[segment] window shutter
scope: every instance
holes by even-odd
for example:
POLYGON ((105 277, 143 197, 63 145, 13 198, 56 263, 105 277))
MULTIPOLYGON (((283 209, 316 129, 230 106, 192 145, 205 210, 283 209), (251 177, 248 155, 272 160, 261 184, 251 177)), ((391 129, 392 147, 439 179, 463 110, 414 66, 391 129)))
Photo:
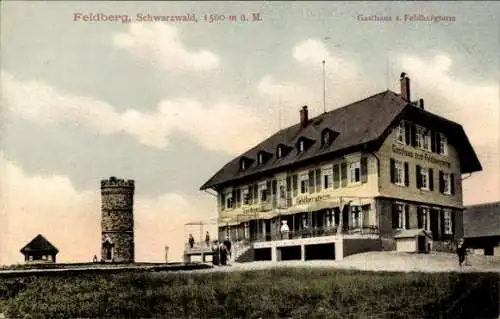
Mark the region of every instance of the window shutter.
POLYGON ((411 133, 410 124, 409 122, 405 122, 405 143, 406 145, 410 145, 411 143, 411 138, 410 140, 411 133))
POLYGON ((436 152, 436 136, 438 135, 435 131, 431 131, 431 150, 432 152, 436 152))
POLYGON ((423 208, 419 207, 417 209, 417 228, 422 228, 423 226, 422 209, 423 208))
POLYGON ((440 234, 439 239, 442 240, 445 238, 444 229, 445 231, 444 215, 444 211, 442 208, 440 211, 440 234))
POLYGON ((236 203, 239 208, 241 201, 241 189, 238 189, 236 192, 236 203))
POLYGON ((315 175, 316 174, 315 178, 316 186, 316 192, 320 192, 322 187, 321 173, 321 169, 316 169, 315 175))
POLYGON ((452 234, 455 235, 455 227, 456 229, 455 217, 456 215, 454 211, 450 211, 451 218, 452 234))
POLYGON ((393 229, 397 229, 398 227, 398 217, 397 206, 394 202, 392 205, 392 227, 393 229))
POLYGON ((340 184, 339 164, 334 164, 333 167, 333 184, 334 188, 339 188, 340 184))
POLYGON ((395 163, 394 159, 391 158, 390 161, 390 175, 391 183, 395 183, 395 163))
POLYGON ((433 191, 433 170, 431 167, 429 170, 429 187, 430 191, 433 191))
POLYGON ((309 192, 310 194, 314 193, 314 185, 315 185, 314 181, 315 173, 314 175, 314 170, 309 170, 308 175, 309 188, 309 192))
POLYGON ((417 145, 416 138, 416 128, 415 124, 411 123, 410 128, 410 132, 411 144, 412 146, 416 146, 417 145))
POLYGON ((404 206, 405 220, 405 227, 406 229, 410 229, 410 223, 409 206, 407 205, 404 206))
POLYGON ((340 184, 344 187, 345 186, 347 186, 347 163, 345 162, 344 161, 341 165, 341 177, 342 183, 340 184))
POLYGON ((443 172, 441 171, 439 171, 439 189, 440 193, 443 193, 444 191, 444 185, 443 172))
POLYGON ((269 179, 269 181, 266 181, 267 194, 269 195, 271 193, 272 189, 272 183, 269 179))
POLYGON ((223 193, 221 193, 220 200, 221 200, 220 204, 221 206, 221 210, 224 210, 225 208, 225 194, 223 193))
POLYGON ((405 186, 409 186, 410 179, 409 178, 409 166, 408 162, 404 162, 404 172, 405 186))
POLYGON ((293 194, 293 196, 297 196, 298 192, 298 179, 297 175, 293 175, 292 178, 293 194))
POLYGON ((416 165, 416 184, 418 189, 422 188, 421 187, 421 181, 422 183, 421 176, 421 169, 420 165, 416 165))
POLYGON ((254 184, 254 203, 258 203, 259 199, 258 189, 258 185, 256 184, 254 184))
POLYGON ((368 179, 368 175, 367 158, 366 156, 363 156, 360 161, 361 181, 362 183, 366 183, 368 179))
POLYGON ((287 176, 286 179, 286 185, 287 197, 289 193, 290 193, 291 189, 291 176, 287 176))
POLYGON ((441 135, 442 134, 438 133, 436 135, 436 153, 441 153, 441 135))
POLYGON ((450 175, 450 190, 452 195, 454 195, 455 191, 454 175, 452 172, 450 175))
POLYGON ((277 191, 277 180, 273 180, 272 183, 272 194, 275 195, 276 195, 277 191))

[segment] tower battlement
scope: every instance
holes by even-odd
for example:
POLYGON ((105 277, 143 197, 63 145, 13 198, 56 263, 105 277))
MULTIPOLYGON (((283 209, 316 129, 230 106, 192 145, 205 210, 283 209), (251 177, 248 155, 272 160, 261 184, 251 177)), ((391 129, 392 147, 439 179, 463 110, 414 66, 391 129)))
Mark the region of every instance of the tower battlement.
POLYGON ((134 188, 135 184, 134 180, 117 179, 117 178, 113 176, 108 179, 105 179, 101 180, 101 189, 104 188, 111 188, 115 187, 126 188, 134 188))

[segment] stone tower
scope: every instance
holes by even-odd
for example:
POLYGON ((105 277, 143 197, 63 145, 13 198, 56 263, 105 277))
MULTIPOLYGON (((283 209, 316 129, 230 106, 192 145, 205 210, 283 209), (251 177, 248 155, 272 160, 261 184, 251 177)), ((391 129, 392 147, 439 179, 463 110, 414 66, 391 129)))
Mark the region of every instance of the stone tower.
POLYGON ((134 230, 133 207, 133 200, 135 187, 133 180, 124 180, 111 177, 107 180, 101 180, 101 207, 102 211, 101 226, 101 254, 102 260, 109 262, 134 263, 134 230))

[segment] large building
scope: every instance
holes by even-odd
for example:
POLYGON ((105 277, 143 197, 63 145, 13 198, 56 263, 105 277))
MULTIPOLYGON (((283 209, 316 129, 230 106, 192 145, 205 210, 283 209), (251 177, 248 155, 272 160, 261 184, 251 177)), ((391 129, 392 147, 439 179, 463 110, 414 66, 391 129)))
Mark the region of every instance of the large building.
POLYGON ((248 151, 230 161, 202 186, 202 190, 215 190, 218 197, 219 237, 229 235, 237 245, 236 260, 339 259, 351 254, 372 250, 424 251, 443 248, 456 238, 463 236, 463 211, 461 175, 482 170, 481 165, 461 125, 429 112, 421 99, 415 102, 410 101, 410 79, 403 73, 400 80, 401 88, 400 94, 388 90, 343 107, 309 118, 307 105, 299 111, 299 123, 279 131, 248 151))
POLYGON ((107 180, 101 180, 101 206, 102 210, 101 225, 101 260, 107 262, 134 263, 134 231, 133 200, 135 187, 133 180, 128 180, 118 179, 114 176, 107 180))

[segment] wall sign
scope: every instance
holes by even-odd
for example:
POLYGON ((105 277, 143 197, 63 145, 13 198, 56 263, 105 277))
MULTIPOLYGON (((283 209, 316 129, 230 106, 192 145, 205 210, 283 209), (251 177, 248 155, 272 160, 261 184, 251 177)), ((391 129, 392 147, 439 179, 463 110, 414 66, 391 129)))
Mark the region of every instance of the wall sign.
POLYGON ((438 165, 447 167, 451 167, 451 163, 439 159, 429 154, 425 153, 419 153, 405 150, 403 147, 397 147, 399 146, 393 144, 392 147, 392 152, 396 154, 412 158, 414 158, 417 160, 424 160, 433 164, 437 164, 438 165))
POLYGON ((299 197, 296 201, 296 204, 300 205, 302 204, 306 204, 311 202, 315 202, 327 199, 331 197, 331 195, 329 194, 323 194, 321 195, 311 196, 300 198, 299 197))

